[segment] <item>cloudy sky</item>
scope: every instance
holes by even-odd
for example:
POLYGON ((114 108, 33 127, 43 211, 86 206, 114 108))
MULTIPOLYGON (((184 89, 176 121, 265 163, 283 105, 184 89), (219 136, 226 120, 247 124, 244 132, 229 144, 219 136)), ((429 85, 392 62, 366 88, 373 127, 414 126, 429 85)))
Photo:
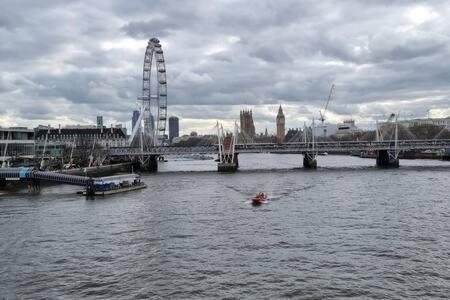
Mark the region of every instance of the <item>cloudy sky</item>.
POLYGON ((425 117, 428 110, 432 117, 450 116, 450 4, 446 1, 301 1, 297 0, 201 1, 139 0, 127 1, 41 1, 2 0, 0 15, 0 126, 35 126, 39 124, 94 124, 96 115, 103 115, 106 123, 125 123, 129 128, 132 110, 136 108, 136 97, 141 94, 143 56, 149 38, 158 36, 163 47, 167 70, 169 114, 181 117, 181 131, 211 132, 216 119, 230 124, 239 117, 239 109, 253 108, 257 131, 276 131, 274 122, 278 105, 282 104, 285 111, 287 127, 298 127, 317 114, 323 106, 332 82, 337 86, 326 118, 333 123, 353 117, 361 127, 371 126, 376 118, 383 119, 391 112, 400 112, 405 117, 425 117))

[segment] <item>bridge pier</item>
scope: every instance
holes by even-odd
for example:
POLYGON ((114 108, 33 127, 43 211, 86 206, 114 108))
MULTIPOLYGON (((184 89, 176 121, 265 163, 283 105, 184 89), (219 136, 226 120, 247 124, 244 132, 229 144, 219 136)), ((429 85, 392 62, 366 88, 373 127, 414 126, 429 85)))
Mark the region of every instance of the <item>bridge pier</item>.
POLYGON ((136 158, 134 158, 131 160, 131 164, 132 172, 140 172, 141 170, 141 166, 142 168, 140 160, 136 158))
POLYGON ((238 170, 239 164, 238 157, 238 153, 233 153, 235 154, 226 154, 222 155, 221 160, 218 164, 218 171, 221 172, 234 172, 238 170))
POLYGON ((144 157, 143 161, 139 158, 137 157, 133 158, 131 163, 133 172, 141 172, 139 171, 148 172, 157 172, 158 168, 158 161, 160 156, 158 155, 151 155, 144 157))
POLYGON ((377 154, 376 163, 376 165, 380 168, 398 168, 399 166, 399 162, 398 155, 394 152, 387 150, 379 150, 377 154))
POLYGON ((303 163, 303 167, 306 169, 316 169, 317 167, 317 162, 316 157, 314 154, 307 152, 304 154, 303 163))
POLYGON ((146 171, 151 172, 157 172, 158 168, 158 155, 150 155, 148 159, 146 167, 145 166, 146 171))

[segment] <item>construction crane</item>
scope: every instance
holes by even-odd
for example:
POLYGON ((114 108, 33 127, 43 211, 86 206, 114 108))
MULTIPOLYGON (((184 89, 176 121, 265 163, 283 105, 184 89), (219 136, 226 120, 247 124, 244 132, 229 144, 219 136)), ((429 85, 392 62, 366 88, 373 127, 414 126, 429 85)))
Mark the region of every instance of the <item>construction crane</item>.
POLYGON ((325 118, 325 114, 326 112, 330 101, 334 90, 335 85, 333 84, 332 83, 330 90, 325 106, 323 112, 322 111, 322 110, 319 111, 320 115, 320 120, 322 125, 323 131, 323 137, 326 138, 326 129, 324 124, 325 118))

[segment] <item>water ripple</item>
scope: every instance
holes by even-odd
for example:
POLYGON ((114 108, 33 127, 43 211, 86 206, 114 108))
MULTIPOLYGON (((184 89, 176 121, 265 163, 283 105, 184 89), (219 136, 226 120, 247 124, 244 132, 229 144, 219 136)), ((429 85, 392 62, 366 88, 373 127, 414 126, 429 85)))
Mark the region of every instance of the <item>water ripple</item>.
POLYGON ((396 170, 379 170, 373 167, 373 161, 334 156, 320 157, 318 172, 299 169, 300 156, 259 155, 251 156, 240 155, 241 171, 235 174, 216 174, 215 165, 205 161, 197 168, 211 168, 211 172, 180 172, 170 169, 170 162, 162 168, 161 173, 144 176, 148 190, 88 201, 73 193, 73 187, 65 186, 46 187, 41 195, 3 195, 0 200, 0 298, 13 299, 241 299, 290 299, 354 298, 399 299, 448 298, 450 277, 450 207, 448 203, 448 179, 450 163, 401 161, 402 167, 396 170), (268 192, 271 197, 267 204, 257 207, 251 206, 250 197, 261 190, 268 192), (275 162, 282 160, 282 170, 278 169, 275 162))

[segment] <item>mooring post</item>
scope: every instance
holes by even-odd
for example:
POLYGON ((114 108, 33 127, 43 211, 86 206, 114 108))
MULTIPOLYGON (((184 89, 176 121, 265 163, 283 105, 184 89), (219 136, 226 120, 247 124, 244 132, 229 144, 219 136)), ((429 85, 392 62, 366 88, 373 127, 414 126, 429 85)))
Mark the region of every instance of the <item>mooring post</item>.
POLYGON ((34 180, 34 189, 36 193, 39 193, 41 188, 40 180, 36 180, 38 179, 34 180))
POLYGON ((86 196, 94 196, 95 194, 95 190, 94 181, 91 176, 87 181, 86 186, 86 196))
POLYGON ((35 193, 39 193, 40 191, 40 180, 36 179, 32 179, 31 181, 28 181, 28 192, 33 194, 35 193))

